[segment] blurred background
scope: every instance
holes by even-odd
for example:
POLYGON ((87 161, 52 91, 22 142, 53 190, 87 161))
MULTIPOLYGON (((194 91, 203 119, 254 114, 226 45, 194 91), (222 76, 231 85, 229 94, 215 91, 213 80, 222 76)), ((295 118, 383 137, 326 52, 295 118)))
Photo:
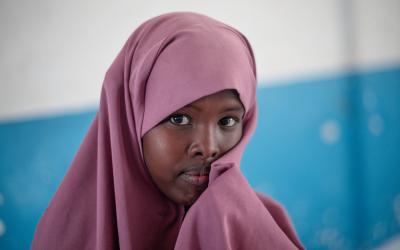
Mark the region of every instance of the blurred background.
POLYGON ((168 1, 88 0, 55 1, 51 0, 0 0, 0 249, 29 249, 36 224, 61 181, 97 110, 102 81, 106 70, 132 31, 148 18, 171 11, 195 11, 214 17, 235 27, 247 36, 254 48, 258 70, 258 85, 259 121, 256 133, 249 145, 242 162, 242 169, 253 187, 272 196, 286 207, 302 241, 308 249, 400 249, 400 0, 302 0, 216 1, 172 0, 168 1))

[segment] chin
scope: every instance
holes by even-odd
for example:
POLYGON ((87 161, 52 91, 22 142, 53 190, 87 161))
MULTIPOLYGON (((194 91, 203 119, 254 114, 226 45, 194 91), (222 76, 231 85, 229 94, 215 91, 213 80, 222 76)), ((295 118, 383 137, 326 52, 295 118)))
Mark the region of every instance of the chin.
POLYGON ((193 205, 199 197, 202 194, 200 193, 195 193, 197 194, 193 194, 189 195, 187 194, 181 195, 183 196, 178 198, 176 197, 170 198, 171 200, 180 205, 189 206, 193 205))

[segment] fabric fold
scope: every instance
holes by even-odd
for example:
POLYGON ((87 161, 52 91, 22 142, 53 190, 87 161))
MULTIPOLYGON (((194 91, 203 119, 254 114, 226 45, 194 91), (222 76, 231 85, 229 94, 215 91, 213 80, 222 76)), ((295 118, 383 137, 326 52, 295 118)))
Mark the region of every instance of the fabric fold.
POLYGON ((178 237, 175 249, 258 249, 304 249, 297 237, 288 217, 285 211, 277 202, 266 196, 255 192, 241 173, 236 167, 231 167, 220 175, 207 189, 189 211, 181 227, 180 233, 178 237))

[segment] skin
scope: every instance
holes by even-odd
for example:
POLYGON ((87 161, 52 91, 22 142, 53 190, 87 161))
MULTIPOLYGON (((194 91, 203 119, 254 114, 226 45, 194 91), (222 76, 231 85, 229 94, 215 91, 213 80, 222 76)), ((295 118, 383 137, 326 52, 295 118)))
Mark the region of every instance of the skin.
POLYGON ((197 100, 173 113, 163 121, 146 133, 142 138, 144 158, 150 174, 155 184, 168 198, 176 203, 188 206, 193 204, 208 185, 208 176, 211 163, 219 158, 231 149, 240 141, 243 130, 243 122, 244 108, 239 100, 235 91, 231 90, 224 90, 197 100))

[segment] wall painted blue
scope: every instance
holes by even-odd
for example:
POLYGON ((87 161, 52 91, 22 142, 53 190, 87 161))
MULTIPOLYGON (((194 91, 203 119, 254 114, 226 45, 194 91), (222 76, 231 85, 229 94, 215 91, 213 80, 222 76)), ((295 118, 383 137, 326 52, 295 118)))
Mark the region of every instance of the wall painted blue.
POLYGON ((372 71, 345 74, 336 76, 305 81, 295 85, 273 88, 260 89, 259 94, 260 117, 256 133, 249 146, 242 162, 242 170, 255 188, 271 195, 283 203, 291 216, 301 238, 309 249, 368 249, 378 245, 400 231, 400 71, 399 67, 372 71), (330 141, 321 136, 321 130, 335 124, 330 141))
MULTIPOLYGON (((254 188, 269 194, 286 207, 302 240, 309 249, 367 249, 400 232, 400 67, 388 69, 338 75, 303 81, 296 84, 269 88, 258 89, 259 115, 258 128, 246 151, 242 163, 242 170, 254 188)), ((0 220, 5 226, 5 232, 0 238, 0 249, 28 249, 37 222, 61 181, 94 116, 95 111, 54 117, 0 124, 0 220)))
POLYGON ((92 119, 94 112, 89 113, 50 118, 46 118, 23 122, 0 124, 0 192, 3 197, 3 203, 0 207, 0 218, 5 225, 6 232, 0 238, 0 249, 29 249, 35 226, 40 216, 43 212, 63 177, 92 119))
POLYGON ((375 244, 382 241, 386 236, 399 231, 400 227, 400 70, 386 70, 377 74, 371 73, 354 76, 354 81, 359 84, 358 98, 355 98, 357 107, 360 111, 356 123, 359 153, 358 157, 359 163, 356 168, 357 172, 352 175, 355 176, 360 173, 363 177, 361 193, 362 199, 359 207, 364 209, 364 223, 365 229, 362 233, 362 238, 366 245, 375 244))
POLYGON ((348 111, 351 104, 347 96, 348 77, 339 77, 332 79, 321 79, 285 87, 261 89, 258 96, 260 111, 260 116, 256 133, 247 150, 242 163, 242 169, 252 185, 257 189, 271 195, 283 203, 287 208, 304 243, 311 249, 327 249, 342 240, 340 249, 350 249, 355 236, 351 216, 351 192, 352 184, 348 179, 350 164, 346 141, 349 133, 348 111), (321 139, 320 133, 321 127, 325 124, 334 124, 338 130, 336 137, 336 142, 326 143, 321 139))

